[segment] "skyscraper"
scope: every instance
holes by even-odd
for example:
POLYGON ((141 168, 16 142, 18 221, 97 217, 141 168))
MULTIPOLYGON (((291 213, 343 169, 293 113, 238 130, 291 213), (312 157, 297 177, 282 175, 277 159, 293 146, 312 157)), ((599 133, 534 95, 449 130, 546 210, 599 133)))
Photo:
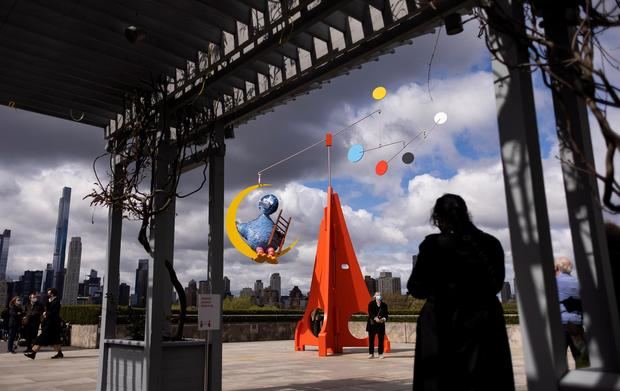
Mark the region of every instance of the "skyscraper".
POLYGON ((130 286, 129 285, 125 283, 121 283, 119 286, 119 290, 118 303, 120 305, 127 306, 129 303, 130 290, 130 286))
POLYGON ((3 233, 0 236, 0 281, 6 280, 6 272, 8 260, 8 256, 10 239, 11 231, 5 229, 3 233))
POLYGON ((188 307, 192 307, 197 305, 197 296, 198 290, 197 286, 196 281, 192 279, 192 280, 189 281, 188 285, 185 289, 186 298, 187 304, 188 307))
POLYGON ((272 273, 270 277, 270 287, 272 290, 276 290, 278 294, 278 298, 281 294, 281 278, 279 273, 272 273))
POLYGON ((223 279, 224 281, 224 296, 232 296, 232 294, 230 288, 230 279, 226 276, 225 275, 223 279))
POLYGON ((53 259, 54 278, 53 285, 58 291, 61 300, 64 289, 65 257, 66 243, 67 239, 71 192, 71 188, 65 187, 63 189, 62 196, 59 201, 58 217, 57 220, 54 252, 53 259))
POLYGON ((198 282, 198 293, 201 294, 206 294, 210 293, 211 289, 211 285, 209 280, 202 280, 198 282))
POLYGON ((401 294, 401 282, 399 277, 392 277, 392 272, 380 272, 380 276, 377 280, 377 290, 385 294, 401 294))
POLYGON ((43 277, 41 285, 41 291, 42 293, 46 293, 48 289, 53 287, 53 279, 54 273, 53 264, 49 263, 48 262, 46 269, 43 274, 43 277))
POLYGON ((82 248, 81 237, 72 237, 70 243, 69 247, 67 271, 64 283, 64 292, 62 298, 62 304, 77 304, 78 288, 80 273, 80 269, 82 248))
POLYGON ((256 280, 255 284, 254 285, 254 293, 256 297, 262 297, 263 291, 263 284, 262 280, 256 280))
MULTIPOLYGON (((21 291, 20 293, 22 297, 26 298, 33 292, 38 292, 39 288, 40 288, 43 276, 43 271, 40 270, 36 271, 32 271, 28 270, 19 278, 22 283, 21 291)), ((28 302, 25 299, 24 302, 28 302)))
POLYGON ((136 269, 135 284, 135 301, 134 306, 144 308, 146 303, 146 299, 148 280, 148 259, 138 259, 138 268, 136 269))

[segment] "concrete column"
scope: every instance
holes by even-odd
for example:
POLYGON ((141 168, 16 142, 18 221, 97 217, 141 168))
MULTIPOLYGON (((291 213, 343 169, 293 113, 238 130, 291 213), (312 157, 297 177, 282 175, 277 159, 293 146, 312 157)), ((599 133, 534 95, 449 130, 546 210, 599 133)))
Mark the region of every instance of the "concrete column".
MULTIPOLYGON (((527 50, 509 37, 495 30, 492 34, 492 46, 499 58, 493 60, 500 141, 511 243, 518 294, 520 324, 523 335, 525 366, 530 391, 548 391, 557 390, 558 379, 567 371, 566 353, 561 325, 548 217, 531 78, 527 68, 511 68, 503 63, 514 65, 529 62, 527 50)), ((491 12, 502 12, 523 21, 522 2, 515 0, 496 1, 491 12)), ((494 15, 489 15, 491 24, 500 23, 494 15)))
MULTIPOLYGON (((212 293, 219 294, 223 297, 224 290, 223 275, 223 250, 224 228, 224 159, 225 155, 224 126, 220 123, 216 123, 213 130, 215 137, 215 145, 211 145, 212 151, 209 156, 209 206, 208 269, 208 280, 211 281, 212 293)), ((221 330, 209 331, 207 352, 206 391, 222 391, 222 345, 221 330)), ((221 318, 220 325, 224 326, 221 318)))
MULTIPOLYGON (((588 172, 588 166, 594 167, 594 161, 587 109, 584 101, 567 88, 559 83, 554 83, 553 99, 556 122, 556 128, 560 142, 560 154, 563 162, 572 162, 572 164, 563 163, 562 168, 576 267, 581 290, 581 297, 584 309, 584 323, 590 356, 591 367, 611 372, 620 370, 620 327, 605 233, 601 209, 601 203, 596 178, 588 172)), ((563 59, 562 48, 568 49, 574 33, 574 28, 569 26, 566 19, 566 9, 558 5, 546 9, 544 13, 545 34, 559 47, 558 51, 550 51, 551 61, 558 65, 552 66, 552 72, 562 78, 566 79, 575 78, 565 66, 559 64, 563 59)))
MULTIPOLYGON (((116 311, 118 303, 120 258, 122 230, 122 205, 114 205, 109 208, 108 225, 108 238, 106 259, 107 263, 105 273, 102 307, 98 374, 97 391, 102 391, 105 389, 104 384, 107 371, 107 350, 105 347, 105 340, 115 338, 116 332, 117 315, 116 311)), ((115 197, 122 194, 123 188, 122 183, 125 174, 122 164, 115 164, 114 177, 114 181, 112 191, 115 197)))
POLYGON ((169 202, 165 210, 156 214, 152 220, 151 233, 151 245, 155 257, 149 257, 148 282, 146 302, 145 343, 145 359, 144 366, 146 373, 143 379, 143 390, 160 391, 161 384, 162 346, 162 339, 168 327, 166 316, 170 311, 171 284, 168 273, 165 267, 165 260, 173 262, 175 214, 175 196, 171 200, 167 200, 169 188, 173 185, 169 180, 168 173, 173 150, 168 141, 164 141, 160 144, 153 172, 155 184, 154 208, 159 211, 169 202))

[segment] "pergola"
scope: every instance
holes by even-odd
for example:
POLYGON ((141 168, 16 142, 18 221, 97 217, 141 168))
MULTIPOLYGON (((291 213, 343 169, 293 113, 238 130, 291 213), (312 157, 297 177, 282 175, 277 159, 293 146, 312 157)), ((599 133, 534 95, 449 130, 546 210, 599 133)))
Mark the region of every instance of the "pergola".
MULTIPOLYGON (((0 3, 0 104, 80 122, 104 129, 109 151, 115 151, 135 117, 135 102, 150 102, 153 117, 165 130, 188 127, 197 147, 204 146, 207 138, 215 139, 218 149, 200 148, 183 163, 186 170, 209 164, 209 237, 207 275, 214 293, 223 293, 223 206, 225 138, 234 137, 233 128, 366 63, 444 24, 450 33, 460 32, 460 15, 471 11, 473 0, 184 0, 80 1, 13 0, 0 3)), ((530 74, 494 62, 498 116, 512 246, 519 297, 528 381, 530 390, 601 389, 612 381, 620 388, 620 336, 614 298, 606 274, 609 267, 595 181, 568 167, 564 167, 576 260, 583 288, 594 371, 568 371, 551 258, 552 254, 530 74)), ((209 331, 208 343, 162 342, 162 334, 170 308, 170 287, 163 261, 173 259, 175 203, 155 217, 153 226, 154 258, 149 260, 149 282, 144 342, 130 342, 116 339, 115 295, 118 291, 122 211, 117 207, 110 208, 107 264, 101 328, 99 390, 162 390, 175 388, 221 390, 221 331, 209 331)), ((568 115, 580 116, 580 128, 573 131, 591 160, 593 157, 583 103, 567 95, 574 108, 568 115)), ((498 32, 496 45, 504 59, 517 63, 527 58, 527 51, 498 32)), ((503 0, 496 2, 508 12, 520 16, 522 2, 503 0)), ((155 176, 170 164, 164 159, 156 164, 155 176)))

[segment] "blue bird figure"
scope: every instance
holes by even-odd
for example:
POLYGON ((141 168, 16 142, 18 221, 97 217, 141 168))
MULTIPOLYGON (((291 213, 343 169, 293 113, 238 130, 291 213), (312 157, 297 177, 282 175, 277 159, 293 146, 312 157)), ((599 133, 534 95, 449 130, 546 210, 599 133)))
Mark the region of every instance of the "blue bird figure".
POLYGON ((269 216, 277 211, 279 204, 278 198, 272 194, 264 195, 259 201, 258 208, 261 214, 255 219, 245 223, 236 222, 237 230, 251 248, 256 251, 258 255, 264 254, 266 250, 272 250, 268 253, 272 253, 277 249, 282 238, 281 233, 276 230, 273 239, 269 242, 271 233, 275 224, 269 216))

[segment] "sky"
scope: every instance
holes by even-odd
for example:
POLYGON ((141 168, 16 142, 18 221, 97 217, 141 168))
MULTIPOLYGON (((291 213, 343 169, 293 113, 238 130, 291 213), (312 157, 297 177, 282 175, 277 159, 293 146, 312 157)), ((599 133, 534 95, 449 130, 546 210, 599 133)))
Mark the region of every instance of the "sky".
MULTIPOLYGON (((514 281, 497 128, 491 60, 483 40, 478 37, 478 22, 470 22, 459 36, 446 36, 443 32, 416 38, 412 45, 404 46, 310 93, 236 128, 234 139, 227 141, 225 200, 226 206, 241 189, 257 183, 257 171, 323 138, 327 131, 335 131, 378 109, 382 111, 334 138, 332 157, 333 190, 339 194, 348 228, 363 274, 377 277, 380 271, 390 271, 402 280, 403 290, 411 271, 411 260, 425 236, 436 231, 428 221, 434 201, 444 193, 459 193, 468 204, 475 224, 500 240, 506 253, 506 280, 514 281), (416 154, 413 165, 402 164, 400 153, 391 161, 387 175, 377 177, 373 168, 380 159, 389 159, 398 152, 398 145, 367 152, 362 161, 353 164, 347 160, 347 149, 356 143, 368 148, 410 138, 433 127, 433 118, 436 112, 445 112, 449 119, 405 150, 416 154), (385 86, 388 92, 385 100, 374 101, 370 93, 375 86, 385 86), (430 73, 428 66, 435 43, 437 47, 430 73)), ((103 129, 0 106, 0 229, 12 230, 7 275, 15 279, 26 270, 43 270, 52 260, 58 202, 64 186, 72 187, 69 237, 82 237, 81 280, 92 268, 105 275, 107 209, 91 206, 85 197, 94 186, 93 160, 104 151, 103 129)), ((270 273, 280 273, 284 295, 296 284, 306 293, 309 289, 322 210, 326 203, 327 167, 325 150, 321 145, 264 173, 262 182, 274 185, 266 192, 254 192, 242 202, 237 218, 245 222, 258 216, 257 202, 261 195, 272 193, 278 197, 284 215, 292 217, 288 240, 300 239, 298 245, 276 265, 255 263, 237 252, 225 238, 224 274, 230 277, 233 294, 261 279, 267 287, 270 273)), ((573 257, 553 120, 551 97, 539 79, 535 80, 535 95, 554 255, 573 257)), ((182 284, 207 279, 208 196, 206 188, 177 202, 174 264, 182 284)), ((137 241, 139 226, 133 222, 124 222, 121 258, 121 280, 133 288, 138 259, 148 257, 137 241)), ((181 178, 181 192, 189 192, 200 184, 203 170, 197 169, 181 178)), ((602 142, 593 123, 595 156, 600 167, 602 156, 602 142)), ((614 123, 620 121, 619 112, 609 112, 614 123)), ((610 44, 612 52, 620 49, 610 44)))

